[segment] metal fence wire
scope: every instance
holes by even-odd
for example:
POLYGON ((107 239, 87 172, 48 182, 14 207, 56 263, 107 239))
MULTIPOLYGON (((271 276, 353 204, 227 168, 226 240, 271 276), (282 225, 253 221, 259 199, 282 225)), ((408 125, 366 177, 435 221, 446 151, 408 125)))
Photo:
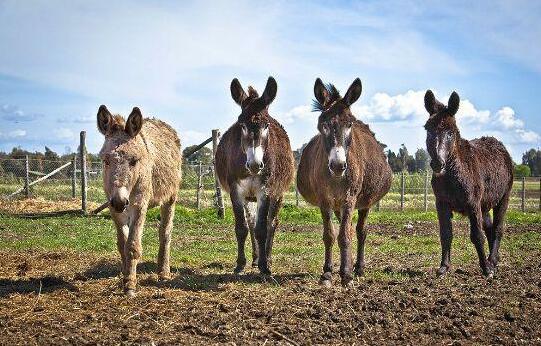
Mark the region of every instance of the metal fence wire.
MULTIPOLYGON (((53 201, 64 201, 81 199, 81 178, 80 161, 74 158, 67 160, 46 160, 41 158, 29 157, 27 170, 27 159, 0 159, 0 198, 26 198, 25 186, 28 175, 29 189, 29 197, 37 197, 53 201), (41 179, 38 183, 33 183, 41 179), (51 172, 55 173, 48 176, 51 172)), ((419 173, 395 173, 390 191, 378 204, 374 209, 385 210, 435 210, 435 199, 430 182, 430 171, 419 173)), ((216 206, 215 195, 213 165, 195 164, 182 164, 183 178, 181 187, 178 193, 178 203, 191 208, 207 208, 216 206)), ((509 209, 529 211, 541 211, 541 177, 515 178, 509 205, 509 209)), ((87 201, 96 204, 101 204, 107 200, 103 189, 102 170, 102 161, 92 162, 88 161, 87 166, 87 201)), ((284 203, 301 207, 310 207, 297 192, 293 183, 284 196, 284 203)), ((225 207, 231 207, 228 195, 224 195, 225 207)))

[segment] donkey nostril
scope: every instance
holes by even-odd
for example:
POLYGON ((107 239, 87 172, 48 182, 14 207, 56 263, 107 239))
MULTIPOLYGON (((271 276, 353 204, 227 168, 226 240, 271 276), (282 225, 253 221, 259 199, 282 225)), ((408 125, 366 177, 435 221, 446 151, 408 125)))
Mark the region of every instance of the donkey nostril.
POLYGON ((346 170, 347 168, 347 163, 343 163, 341 166, 342 171, 343 170, 346 170))
POLYGON ((129 205, 129 201, 127 198, 124 202, 124 207, 127 207, 129 205))
POLYGON ((264 167, 264 163, 262 162, 260 163, 259 164, 259 169, 263 169, 264 167))

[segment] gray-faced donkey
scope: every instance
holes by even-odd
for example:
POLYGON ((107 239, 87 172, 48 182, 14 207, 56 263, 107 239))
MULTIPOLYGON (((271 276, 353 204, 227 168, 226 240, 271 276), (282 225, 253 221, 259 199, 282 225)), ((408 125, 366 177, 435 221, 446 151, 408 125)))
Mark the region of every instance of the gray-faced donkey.
POLYGON ((100 155, 104 163, 103 170, 104 189, 110 203, 109 207, 113 221, 117 229, 117 246, 121 256, 124 292, 129 296, 133 296, 136 288, 136 266, 142 255, 141 239, 148 207, 161 206, 161 221, 159 232, 158 274, 161 279, 167 279, 171 273, 169 263, 171 234, 175 203, 181 179, 181 152, 180 141, 174 129, 162 121, 155 119, 144 119, 139 108, 135 107, 126 121, 121 115, 112 115, 103 104, 97 112, 97 123, 99 131, 106 137, 100 155))

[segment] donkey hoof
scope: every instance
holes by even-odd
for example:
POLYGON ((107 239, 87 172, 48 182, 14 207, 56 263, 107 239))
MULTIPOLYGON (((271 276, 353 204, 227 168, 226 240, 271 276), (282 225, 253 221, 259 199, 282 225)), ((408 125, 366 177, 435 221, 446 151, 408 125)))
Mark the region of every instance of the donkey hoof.
POLYGON ((354 271, 355 275, 359 276, 363 276, 364 274, 364 266, 355 266, 354 271))
POLYGON ((235 268, 233 272, 236 276, 237 275, 241 274, 244 270, 244 266, 239 266, 235 267, 235 268))
POLYGON ((134 298, 136 295, 135 290, 133 289, 127 289, 125 292, 126 297, 130 298, 134 298))
POLYGON ((351 286, 353 278, 352 275, 343 275, 341 278, 341 282, 342 286, 346 288, 351 286))
POLYGON ((171 273, 169 272, 160 272, 159 274, 158 272, 158 277, 159 281, 166 281, 170 279, 171 277, 171 273))
POLYGON ((264 276, 271 276, 272 274, 270 269, 266 266, 265 267, 261 266, 259 267, 260 273, 264 276))
POLYGON ((492 271, 488 272, 485 276, 486 280, 490 281, 491 280, 494 278, 494 271, 492 271))
POLYGON ((436 273, 438 277, 442 277, 443 276, 449 271, 449 267, 445 266, 441 266, 437 271, 436 273))
POLYGON ((257 268, 258 266, 258 259, 254 259, 252 262, 252 268, 257 268))
POLYGON ((323 287, 328 288, 332 287, 332 281, 329 279, 321 278, 319 282, 319 286, 320 285, 323 287))

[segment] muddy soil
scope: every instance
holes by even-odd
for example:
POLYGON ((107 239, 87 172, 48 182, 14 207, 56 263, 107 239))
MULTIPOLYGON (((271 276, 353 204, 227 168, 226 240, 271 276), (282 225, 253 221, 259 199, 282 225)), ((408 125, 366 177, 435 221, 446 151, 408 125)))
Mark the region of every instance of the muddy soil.
POLYGON ((503 261, 495 278, 489 282, 481 276, 475 263, 454 269, 445 278, 436 278, 432 267, 427 267, 419 257, 406 255, 392 259, 372 256, 370 265, 391 274, 395 273, 399 279, 358 278, 349 290, 338 286, 338 276, 332 289, 317 286, 317 274, 282 269, 270 280, 264 281, 252 271, 240 276, 229 274, 227 264, 217 263, 198 269, 173 268, 174 276, 170 281, 158 282, 154 263, 143 263, 138 267, 140 285, 136 298, 128 299, 121 293, 117 258, 64 251, 28 251, 0 251, 0 344, 156 344, 315 344, 432 344, 458 345, 481 344, 541 344, 541 261, 537 250, 518 259, 503 261))

